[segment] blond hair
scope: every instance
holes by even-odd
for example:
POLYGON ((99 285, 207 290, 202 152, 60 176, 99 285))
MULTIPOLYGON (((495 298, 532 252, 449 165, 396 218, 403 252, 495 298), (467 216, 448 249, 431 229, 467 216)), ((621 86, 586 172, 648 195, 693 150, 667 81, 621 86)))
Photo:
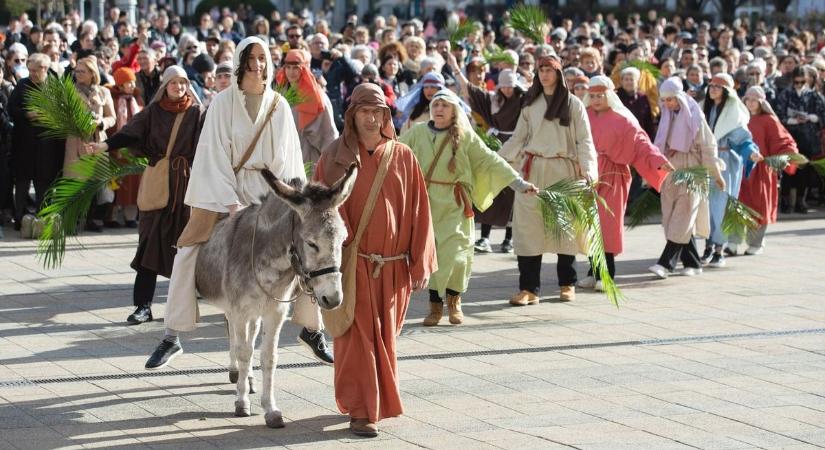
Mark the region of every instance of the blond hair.
POLYGON ((77 61, 77 66, 83 66, 89 70, 92 76, 92 81, 91 85, 95 86, 99 85, 101 80, 98 66, 97 62, 97 58, 94 56, 88 56, 81 59, 77 61))

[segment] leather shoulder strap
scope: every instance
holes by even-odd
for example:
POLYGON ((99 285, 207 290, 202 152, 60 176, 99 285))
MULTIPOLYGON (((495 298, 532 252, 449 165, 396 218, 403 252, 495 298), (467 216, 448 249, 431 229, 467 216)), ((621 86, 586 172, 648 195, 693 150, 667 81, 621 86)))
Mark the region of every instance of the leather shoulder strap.
POLYGON ((382 186, 387 173, 390 160, 394 150, 395 141, 389 140, 384 150, 378 171, 372 185, 363 211, 359 222, 355 237, 350 245, 354 245, 357 250, 361 238, 371 217, 377 196, 379 191, 382 186))
POLYGON ((446 147, 447 143, 451 140, 449 136, 445 136, 440 145, 435 155, 433 160, 426 173, 425 177, 425 181, 428 186, 431 181, 433 174, 437 164, 441 157, 446 147))
POLYGON ((269 123, 273 114, 277 108, 280 101, 280 94, 274 92, 272 104, 265 118, 242 157, 238 165, 232 169, 236 175, 244 165, 250 158, 262 133, 269 123))
POLYGON ((176 114, 175 120, 171 131, 165 154, 165 158, 169 158, 176 141, 181 122, 185 114, 185 111, 176 114))

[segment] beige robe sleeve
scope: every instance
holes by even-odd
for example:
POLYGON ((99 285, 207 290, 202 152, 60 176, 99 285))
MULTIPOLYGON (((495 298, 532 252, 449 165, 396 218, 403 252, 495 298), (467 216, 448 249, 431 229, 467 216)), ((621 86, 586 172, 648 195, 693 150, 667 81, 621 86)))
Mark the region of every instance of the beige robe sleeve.
POLYGON ((598 172, 597 153, 594 145, 589 122, 586 111, 583 104, 578 98, 571 96, 570 101, 571 126, 574 134, 576 158, 579 164, 581 172, 584 175, 590 180, 596 180, 598 177, 598 172))

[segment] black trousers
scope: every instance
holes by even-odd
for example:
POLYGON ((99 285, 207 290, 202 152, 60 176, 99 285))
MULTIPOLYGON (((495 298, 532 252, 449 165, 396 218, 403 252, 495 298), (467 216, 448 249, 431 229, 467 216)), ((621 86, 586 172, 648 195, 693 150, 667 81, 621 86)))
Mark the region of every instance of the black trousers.
MULTIPOLYGON (((518 256, 519 280, 519 289, 529 291, 538 295, 540 290, 541 280, 541 273, 542 255, 536 256, 518 256)), ((575 255, 567 255, 559 254, 557 262, 557 274, 559 286, 568 286, 575 285, 577 278, 575 266, 575 255)))
MULTIPOLYGON (((608 270, 611 279, 615 278, 615 255, 611 253, 605 253, 605 257, 606 263, 608 270)), ((590 268, 588 272, 588 276, 594 276, 595 276, 595 279, 600 280, 600 276, 599 272, 594 275, 593 260, 594 259, 590 258, 590 268)))
POLYGON ((44 141, 38 143, 36 148, 30 149, 34 156, 20 153, 20 149, 13 156, 13 162, 15 194, 15 209, 14 213, 15 221, 19 222, 25 214, 29 201, 29 188, 33 181, 35 192, 35 204, 38 211, 42 206, 42 202, 49 187, 58 177, 62 169, 63 157, 63 150, 62 141, 44 141))
MULTIPOLYGON (((436 303, 440 303, 444 300, 438 295, 438 291, 430 289, 429 292, 430 298, 430 302, 436 303)), ((455 296, 460 295, 460 292, 455 291, 450 289, 446 289, 446 294, 451 296, 455 296)))
POLYGON ((691 239, 687 244, 679 244, 672 241, 668 240, 666 245, 657 263, 671 271, 676 267, 677 260, 681 259, 685 268, 697 268, 701 267, 700 259, 694 238, 692 236, 691 239))
MULTIPOLYGON (((481 227, 481 238, 489 239, 492 229, 492 225, 482 224, 481 227)), ((505 230, 505 240, 511 240, 513 232, 512 227, 507 226, 505 230)))
POLYGON ((135 279, 133 291, 133 300, 134 306, 151 306, 155 291, 157 279, 157 273, 153 271, 142 268, 139 268, 137 272, 135 279))

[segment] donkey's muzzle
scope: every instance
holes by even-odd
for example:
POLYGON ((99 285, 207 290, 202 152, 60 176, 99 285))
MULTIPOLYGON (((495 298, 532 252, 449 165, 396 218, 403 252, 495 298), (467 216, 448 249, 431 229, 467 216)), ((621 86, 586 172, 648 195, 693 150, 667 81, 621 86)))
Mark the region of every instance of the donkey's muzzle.
POLYGON ((342 296, 339 292, 334 292, 329 295, 321 295, 316 298, 320 307, 324 309, 331 310, 336 308, 340 306, 342 302, 342 296))

